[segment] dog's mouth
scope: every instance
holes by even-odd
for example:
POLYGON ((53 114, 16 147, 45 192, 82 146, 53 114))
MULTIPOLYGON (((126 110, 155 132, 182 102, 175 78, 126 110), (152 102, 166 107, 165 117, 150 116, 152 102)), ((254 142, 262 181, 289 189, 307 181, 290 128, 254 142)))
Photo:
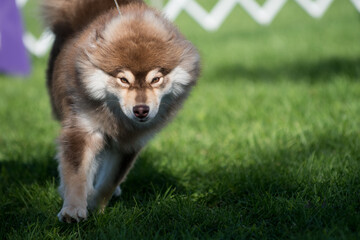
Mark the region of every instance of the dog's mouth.
POLYGON ((144 123, 149 121, 149 118, 148 117, 143 119, 138 119, 138 122, 144 123))
POLYGON ((136 117, 132 117, 132 121, 137 122, 135 123, 143 124, 151 121, 152 118, 148 116, 147 117, 141 118, 136 117))

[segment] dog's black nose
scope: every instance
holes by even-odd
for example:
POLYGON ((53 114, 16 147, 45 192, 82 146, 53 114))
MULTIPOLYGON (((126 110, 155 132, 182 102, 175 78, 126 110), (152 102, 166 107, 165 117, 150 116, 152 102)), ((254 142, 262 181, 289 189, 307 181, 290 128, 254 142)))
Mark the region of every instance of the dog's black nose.
POLYGON ((133 112, 137 118, 142 119, 143 119, 148 116, 149 111, 149 107, 146 105, 135 105, 137 106, 133 107, 133 112))

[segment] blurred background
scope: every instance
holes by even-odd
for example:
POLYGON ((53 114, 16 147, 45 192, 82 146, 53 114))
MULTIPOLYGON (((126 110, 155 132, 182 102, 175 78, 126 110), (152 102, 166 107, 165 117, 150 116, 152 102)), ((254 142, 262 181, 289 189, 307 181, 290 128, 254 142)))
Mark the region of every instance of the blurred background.
MULTIPOLYGON (((86 231, 60 227, 55 222, 55 214, 60 208, 61 201, 56 192, 57 178, 54 141, 60 127, 52 118, 45 83, 45 73, 52 37, 43 27, 39 12, 39 0, 18 0, 16 5, 22 17, 24 46, 14 40, 14 55, 4 54, 4 45, 0 45, 0 211, 3 236, 14 237, 32 233, 38 238, 49 236, 101 236, 102 229, 97 226, 108 223, 118 229, 124 229, 124 219, 134 218, 130 224, 137 224, 141 230, 123 231, 124 237, 174 236, 232 238, 280 238, 319 239, 330 238, 345 239, 359 237, 360 207, 359 195, 360 181, 360 0, 155 0, 147 2, 163 11, 198 48, 202 59, 202 74, 197 85, 177 118, 151 142, 141 155, 139 160, 124 186, 122 201, 111 205, 110 212, 122 216, 118 218, 110 214, 102 219, 91 219, 86 231), (137 221, 135 209, 148 215, 145 220, 137 221), (15 71, 5 66, 11 60, 21 70, 15 71), (16 220, 21 216, 22 224, 16 220)), ((14 32, 21 33, 21 26, 10 20, 3 6, 9 1, 15 6, 14 0, 0 0, 0 37, 6 38, 4 28, 14 23, 14 32)), ((108 229, 107 237, 117 232, 113 229, 108 229)), ((19 40, 19 33, 11 38, 19 40)))

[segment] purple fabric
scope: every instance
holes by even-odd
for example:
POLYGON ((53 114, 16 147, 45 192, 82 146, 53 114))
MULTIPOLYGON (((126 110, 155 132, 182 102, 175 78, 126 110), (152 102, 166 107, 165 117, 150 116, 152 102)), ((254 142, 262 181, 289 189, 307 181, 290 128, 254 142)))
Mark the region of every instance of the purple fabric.
POLYGON ((21 16, 17 7, 14 0, 0 0, 0 72, 3 72, 11 74, 16 74, 25 75, 30 73, 30 64, 26 49, 23 43, 22 38, 23 31, 21 19, 21 16))

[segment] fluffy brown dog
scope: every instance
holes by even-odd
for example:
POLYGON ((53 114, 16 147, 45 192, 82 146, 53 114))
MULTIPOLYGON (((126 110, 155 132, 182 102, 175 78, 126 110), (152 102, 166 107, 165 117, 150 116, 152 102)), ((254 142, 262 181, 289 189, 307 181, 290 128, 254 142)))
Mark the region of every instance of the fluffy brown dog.
POLYGON ((194 46, 181 35, 175 26, 157 11, 145 5, 142 1, 134 0, 119 1, 121 16, 117 10, 113 0, 45 0, 43 9, 46 21, 57 37, 51 53, 47 75, 47 82, 54 114, 61 123, 61 131, 58 141, 58 152, 59 170, 61 179, 60 192, 64 200, 63 206, 57 217, 62 221, 71 222, 86 219, 88 213, 87 208, 103 210, 113 194, 120 194, 119 184, 123 181, 141 149, 152 136, 171 120, 183 103, 199 74, 199 56, 194 46))

